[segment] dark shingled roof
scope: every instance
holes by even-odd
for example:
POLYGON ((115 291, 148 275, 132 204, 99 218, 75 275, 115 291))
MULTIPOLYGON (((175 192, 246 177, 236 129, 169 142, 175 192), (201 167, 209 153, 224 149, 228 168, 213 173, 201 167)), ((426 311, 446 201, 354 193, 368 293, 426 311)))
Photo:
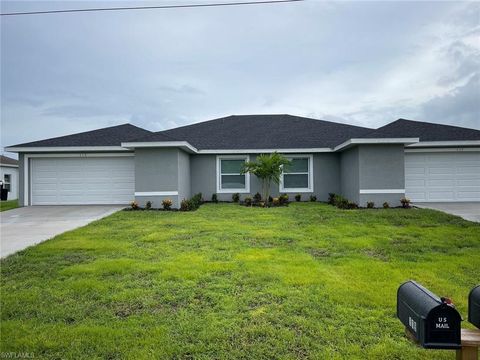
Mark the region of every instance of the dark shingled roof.
POLYGON ((168 135, 164 134, 161 132, 150 132, 150 134, 146 136, 139 138, 130 140, 133 142, 156 142, 175 141, 184 141, 184 139, 178 139, 168 135))
POLYGON ((471 129, 448 125, 444 125, 410 120, 403 119, 399 119, 362 136, 364 138, 401 138, 416 137, 420 138, 420 141, 451 141, 474 140, 480 140, 480 130, 471 129))
POLYGON ((420 141, 480 140, 480 130, 401 119, 397 120, 378 129, 373 129, 344 124, 289 115, 234 115, 154 133, 130 124, 116 126, 44 140, 15 145, 17 147, 119 146, 124 142, 150 142, 173 141, 187 141, 199 150, 212 149, 278 149, 301 148, 333 148, 351 138, 420 138, 420 141))
POLYGON ((54 147, 85 146, 120 146, 122 142, 128 141, 151 134, 152 132, 130 124, 124 124, 122 125, 114 126, 90 131, 64 136, 15 145, 13 147, 54 147))
POLYGON ((234 115, 181 127, 155 133, 144 138, 137 139, 137 141, 162 141, 163 137, 167 136, 177 140, 187 141, 198 149, 277 149, 300 148, 316 148, 333 147, 353 137, 358 137, 372 131, 372 129, 320 120, 289 115, 234 115))
POLYGON ((18 166, 18 160, 13 159, 2 155, 0 155, 0 165, 9 165, 18 166))

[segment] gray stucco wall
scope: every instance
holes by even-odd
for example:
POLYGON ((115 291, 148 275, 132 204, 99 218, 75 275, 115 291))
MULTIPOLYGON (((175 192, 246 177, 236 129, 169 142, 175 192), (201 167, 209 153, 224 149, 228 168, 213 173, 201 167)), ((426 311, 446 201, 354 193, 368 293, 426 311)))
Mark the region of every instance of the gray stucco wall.
POLYGON ((135 149, 135 192, 148 192, 171 191, 178 191, 178 154, 181 150, 174 148, 150 148, 146 149, 135 149))
POLYGON ((319 201, 328 201, 328 193, 340 193, 341 185, 340 178, 341 180, 340 154, 336 153, 319 153, 314 155, 313 161, 314 163, 314 191, 319 201))
POLYGON ((355 147, 343 151, 340 155, 340 194, 348 199, 357 203, 359 202, 359 193, 360 185, 359 178, 360 174, 359 161, 359 147, 355 147))
POLYGON ((360 189, 404 189, 405 185, 404 166, 404 144, 396 145, 363 145, 359 146, 360 156, 359 155, 360 173, 360 189))
POLYGON ((360 196, 359 205, 363 207, 367 207, 367 202, 374 202, 374 206, 377 208, 382 208, 384 201, 388 203, 390 207, 397 207, 401 205, 400 200, 405 194, 361 194, 360 196))
POLYGON ((400 193, 368 194, 360 194, 359 203, 360 206, 366 206, 367 201, 374 201, 376 206, 381 207, 384 202, 388 202, 390 206, 399 206, 401 198, 405 196, 405 172, 404 144, 392 144, 390 145, 363 145, 359 146, 359 157, 360 173, 359 182, 360 190, 404 190, 400 193))
POLYGON ((405 188, 404 163, 404 148, 403 144, 385 145, 361 145, 348 149, 341 153, 341 194, 348 199, 357 203, 361 206, 366 206, 367 202, 371 201, 375 202, 375 207, 381 207, 384 202, 388 202, 390 206, 399 206, 401 198, 405 196, 404 192, 400 193, 383 193, 380 191, 393 191, 405 188), (365 194, 361 194, 362 190, 372 191, 381 190, 377 193, 365 194))
POLYGON ((135 195, 136 200, 140 206, 144 206, 147 201, 151 201, 154 208, 161 208, 163 199, 171 199, 175 208, 179 207, 180 201, 185 198, 190 198, 190 166, 189 155, 180 149, 174 148, 150 148, 146 149, 135 149, 135 192, 153 193, 158 192, 178 192, 178 195, 135 195))
POLYGON ((216 192, 216 155, 192 155, 190 160, 191 186, 191 193, 195 194, 201 192, 205 200, 210 200, 212 195, 212 194, 216 192))
POLYGON ((182 199, 187 199, 191 197, 191 185, 190 162, 190 155, 183 151, 179 151, 178 156, 178 194, 179 192, 178 198, 181 202, 182 199))
MULTIPOLYGON (((320 153, 313 155, 313 175, 314 181, 313 192, 302 193, 302 200, 308 200, 311 194, 315 194, 320 201, 327 201, 329 191, 337 193, 340 191, 340 171, 339 154, 333 153, 320 153)), ((216 192, 216 163, 217 155, 191 155, 190 161, 191 167, 191 194, 201 192, 205 200, 210 200, 212 195, 216 192)), ((261 192, 261 180, 252 175, 250 178, 250 193, 244 193, 240 194, 242 200, 247 196, 253 196, 256 192, 261 192)), ((232 193, 217 193, 219 201, 231 201, 232 193)), ((279 195, 279 186, 273 183, 270 190, 271 196, 275 197, 279 195)), ((254 161, 259 154, 250 154, 250 161, 254 161)), ((288 193, 292 201, 296 193, 288 193)))

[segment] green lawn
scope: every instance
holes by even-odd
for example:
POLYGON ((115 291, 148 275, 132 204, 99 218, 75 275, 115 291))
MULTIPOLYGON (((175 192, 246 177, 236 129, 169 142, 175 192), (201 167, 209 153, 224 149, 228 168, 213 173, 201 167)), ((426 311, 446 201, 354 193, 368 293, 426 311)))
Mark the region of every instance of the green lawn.
POLYGON ((423 351, 406 340, 403 327, 395 317, 396 289, 401 282, 413 278, 439 294, 452 297, 462 315, 466 316, 467 293, 479 280, 480 258, 480 225, 438 212, 418 209, 362 210, 343 211, 320 203, 293 203, 289 207, 265 209, 226 204, 203 205, 197 212, 120 212, 1 261, 1 352, 33 353, 36 358, 89 359, 211 358, 280 359, 356 359, 454 359, 454 351, 423 351))
POLYGON ((3 211, 10 210, 18 207, 18 200, 9 200, 7 201, 0 201, 0 212, 3 211))

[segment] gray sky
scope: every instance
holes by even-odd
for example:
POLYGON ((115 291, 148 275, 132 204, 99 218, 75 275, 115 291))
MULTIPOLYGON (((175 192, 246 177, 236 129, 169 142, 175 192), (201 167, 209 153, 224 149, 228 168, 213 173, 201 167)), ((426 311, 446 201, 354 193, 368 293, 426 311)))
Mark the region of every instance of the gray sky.
MULTIPOLYGON (((310 0, 300 3, 235 7, 62 14, 7 17, 1 19, 1 146, 78 132, 127 122, 156 131, 232 114, 265 113, 287 113, 377 128, 400 117, 480 129, 480 2, 329 2, 310 0)), ((2 12, 86 7, 192 3, 202 3, 198 0, 160 0, 151 2, 116 1, 104 2, 46 2, 2 1, 2 12)))

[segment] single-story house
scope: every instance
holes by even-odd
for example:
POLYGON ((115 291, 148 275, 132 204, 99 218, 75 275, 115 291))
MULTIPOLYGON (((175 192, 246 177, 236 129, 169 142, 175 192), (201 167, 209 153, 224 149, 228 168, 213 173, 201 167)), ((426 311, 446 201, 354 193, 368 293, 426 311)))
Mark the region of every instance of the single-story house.
POLYGON ((17 160, 1 155, 0 156, 0 179, 3 184, 3 188, 8 190, 8 195, 7 200, 13 200, 18 198, 18 180, 19 182, 18 173, 18 169, 19 165, 17 160))
POLYGON ((240 193, 242 197, 261 192, 261 184, 258 178, 239 172, 244 161, 254 160, 258 154, 276 152, 284 154, 293 161, 290 171, 284 173, 280 185, 271 186, 272 195, 286 193, 291 195, 300 194, 305 201, 313 194, 321 201, 327 200, 329 192, 340 194, 362 206, 371 200, 379 207, 385 202, 397 207, 400 199, 406 196, 414 202, 480 201, 480 130, 401 119, 376 129, 288 115, 244 115, 225 117, 159 132, 151 132, 129 124, 11 146, 5 150, 19 153, 20 173, 20 203, 25 205, 108 204, 127 204, 134 199, 141 205, 151 200, 154 207, 159 207, 163 199, 170 198, 177 207, 180 201, 200 192, 207 201, 215 192, 220 200, 230 201, 233 193, 240 193))

